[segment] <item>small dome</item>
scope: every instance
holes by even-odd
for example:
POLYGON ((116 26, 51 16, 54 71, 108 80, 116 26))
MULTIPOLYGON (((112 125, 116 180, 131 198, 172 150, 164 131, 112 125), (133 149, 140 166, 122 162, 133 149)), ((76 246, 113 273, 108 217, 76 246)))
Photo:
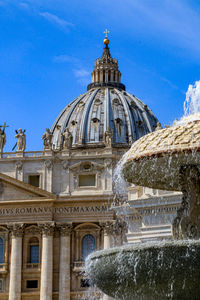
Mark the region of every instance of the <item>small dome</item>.
POLYGON ((118 68, 118 61, 112 58, 107 44, 106 44, 101 58, 95 61, 95 67, 92 73, 92 83, 88 85, 86 93, 77 98, 64 108, 55 121, 51 129, 53 136, 53 145, 55 149, 62 149, 62 140, 63 134, 67 128, 73 137, 72 148, 77 147, 105 146, 106 142, 106 135, 112 136, 112 146, 117 147, 122 147, 130 145, 142 136, 155 130, 158 121, 152 112, 144 103, 134 96, 125 91, 125 86, 121 82, 121 74, 118 68))

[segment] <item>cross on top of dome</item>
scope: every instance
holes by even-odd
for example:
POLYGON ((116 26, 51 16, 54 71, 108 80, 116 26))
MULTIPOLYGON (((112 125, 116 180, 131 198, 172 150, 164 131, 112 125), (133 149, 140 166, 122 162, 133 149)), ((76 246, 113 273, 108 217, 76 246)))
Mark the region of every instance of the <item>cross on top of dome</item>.
POLYGON ((107 34, 111 32, 110 31, 109 32, 107 28, 104 32, 105 34, 106 39, 107 38, 107 34))

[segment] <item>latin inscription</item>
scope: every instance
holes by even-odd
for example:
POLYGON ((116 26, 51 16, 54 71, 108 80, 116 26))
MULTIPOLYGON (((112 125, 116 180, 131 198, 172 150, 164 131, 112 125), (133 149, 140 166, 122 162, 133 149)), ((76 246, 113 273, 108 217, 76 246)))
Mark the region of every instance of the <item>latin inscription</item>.
POLYGON ((58 214, 70 214, 93 213, 91 212, 99 213, 97 212, 102 213, 108 211, 109 207, 105 205, 103 206, 97 206, 81 207, 83 206, 71 207, 30 207, 10 208, 0 208, 0 216, 25 215, 30 214, 32 215, 35 214, 51 214, 49 213, 58 214))

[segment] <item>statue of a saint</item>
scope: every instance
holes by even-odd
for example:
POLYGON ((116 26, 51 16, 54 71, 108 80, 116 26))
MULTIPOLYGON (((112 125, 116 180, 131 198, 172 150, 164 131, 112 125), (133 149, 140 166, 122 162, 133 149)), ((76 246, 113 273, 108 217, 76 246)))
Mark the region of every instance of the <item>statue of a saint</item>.
POLYGON ((0 153, 4 152, 3 151, 3 149, 6 143, 6 136, 5 131, 0 128, 0 153))
POLYGON ((155 128, 155 131, 161 130, 162 128, 161 123, 158 121, 155 128))
POLYGON ((46 128, 46 132, 43 134, 41 139, 43 140, 44 148, 45 149, 51 150, 52 146, 52 135, 53 137, 52 133, 51 133, 49 128, 46 128))
POLYGON ((63 149, 71 149, 73 140, 73 137, 70 131, 69 132, 69 128, 66 128, 62 136, 63 136, 63 149))
POLYGON ((111 147, 112 145, 113 137, 113 133, 110 129, 109 127, 105 132, 104 137, 104 139, 106 147, 111 147))
POLYGON ((17 135, 16 133, 15 138, 19 139, 17 141, 17 151, 24 151, 26 147, 26 140, 25 129, 23 132, 21 128, 20 127, 18 131, 16 131, 17 135))

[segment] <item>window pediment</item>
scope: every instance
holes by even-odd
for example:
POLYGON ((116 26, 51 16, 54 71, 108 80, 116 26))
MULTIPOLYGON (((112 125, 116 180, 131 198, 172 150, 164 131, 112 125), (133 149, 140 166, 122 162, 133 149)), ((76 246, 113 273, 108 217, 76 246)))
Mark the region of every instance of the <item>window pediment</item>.
POLYGON ((104 165, 99 164, 95 162, 85 161, 86 162, 81 162, 73 165, 68 168, 71 168, 69 169, 78 173, 83 172, 83 173, 99 171, 103 169, 104 169, 104 165))

